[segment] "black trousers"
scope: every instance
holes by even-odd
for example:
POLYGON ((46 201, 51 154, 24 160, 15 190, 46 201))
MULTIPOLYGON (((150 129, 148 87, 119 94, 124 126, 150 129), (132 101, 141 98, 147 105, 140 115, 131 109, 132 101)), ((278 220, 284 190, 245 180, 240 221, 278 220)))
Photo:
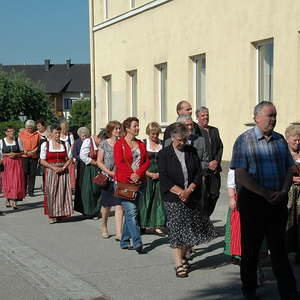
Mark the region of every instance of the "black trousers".
POLYGON ((25 176, 25 187, 26 189, 28 194, 30 194, 34 192, 35 181, 36 173, 37 168, 38 160, 37 158, 22 158, 23 165, 25 176))
POLYGON ((287 216, 287 207, 286 203, 274 206, 270 204, 263 198, 243 188, 239 193, 239 204, 241 227, 241 243, 242 249, 241 266, 240 270, 243 287, 243 292, 250 292, 256 289, 257 285, 257 268, 259 253, 264 237, 266 237, 267 243, 270 251, 273 271, 276 278, 279 291, 282 300, 283 298, 296 295, 296 282, 289 262, 285 244, 287 216))
POLYGON ((213 174, 206 176, 206 183, 207 201, 206 208, 208 217, 209 216, 211 216, 216 206, 217 200, 218 200, 220 195, 221 179, 220 173, 216 173, 218 174, 213 174))

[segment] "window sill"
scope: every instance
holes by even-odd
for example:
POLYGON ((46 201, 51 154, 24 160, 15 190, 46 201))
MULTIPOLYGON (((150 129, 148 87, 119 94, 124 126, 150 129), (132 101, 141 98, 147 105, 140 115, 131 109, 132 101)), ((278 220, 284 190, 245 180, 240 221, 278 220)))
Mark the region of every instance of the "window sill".
POLYGON ((246 126, 249 127, 253 127, 257 124, 254 122, 248 122, 243 124, 246 126))
POLYGON ((119 22, 136 15, 148 10, 156 7, 171 1, 173 0, 153 0, 151 2, 139 7, 133 8, 125 13, 122 14, 113 18, 105 20, 105 21, 93 27, 93 32, 97 31, 112 25, 119 22))

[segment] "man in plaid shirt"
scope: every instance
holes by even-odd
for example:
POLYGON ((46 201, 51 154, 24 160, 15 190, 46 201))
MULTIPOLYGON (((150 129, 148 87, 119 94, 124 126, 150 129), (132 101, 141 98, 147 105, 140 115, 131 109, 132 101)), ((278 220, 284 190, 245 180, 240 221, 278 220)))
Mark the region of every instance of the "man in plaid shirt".
POLYGON ((241 278, 245 299, 251 300, 258 299, 256 295, 257 281, 257 267, 259 251, 265 236, 271 253, 272 267, 276 278, 281 299, 288 300, 294 300, 299 299, 297 294, 295 278, 290 265, 285 247, 285 235, 287 219, 287 204, 288 198, 287 194, 291 184, 293 175, 292 170, 294 163, 285 140, 282 135, 273 131, 276 124, 276 108, 271 102, 263 101, 254 108, 254 118, 256 126, 239 136, 235 143, 230 167, 235 170, 237 184, 240 188, 239 193, 239 205, 241 224, 241 243, 242 247, 241 270, 241 278))

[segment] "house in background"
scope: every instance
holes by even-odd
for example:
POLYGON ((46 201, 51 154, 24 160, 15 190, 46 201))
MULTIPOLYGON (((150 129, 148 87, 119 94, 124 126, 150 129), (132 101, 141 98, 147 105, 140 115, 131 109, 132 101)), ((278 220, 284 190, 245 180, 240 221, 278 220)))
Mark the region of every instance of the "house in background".
POLYGON ((54 114, 61 119, 63 117, 69 119, 70 111, 74 102, 80 99, 90 98, 90 92, 91 88, 90 81, 90 64, 72 64, 70 59, 66 60, 66 64, 51 64, 50 60, 46 59, 43 65, 4 65, 0 66, 0 70, 7 72, 15 71, 16 72, 21 72, 36 83, 41 84, 44 88, 49 97, 50 104, 54 114))

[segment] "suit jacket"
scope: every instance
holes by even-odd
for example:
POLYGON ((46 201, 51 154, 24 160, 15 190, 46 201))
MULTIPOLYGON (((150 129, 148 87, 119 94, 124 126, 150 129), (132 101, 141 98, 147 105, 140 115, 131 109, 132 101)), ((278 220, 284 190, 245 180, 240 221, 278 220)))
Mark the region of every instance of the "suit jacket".
MULTIPOLYGON (((202 169, 207 169, 209 160, 210 159, 209 154, 209 153, 206 147, 206 143, 205 139, 201 134, 200 136, 196 135, 192 135, 190 139, 191 144, 190 145, 194 147, 196 150, 201 163, 202 169)), ((164 141, 164 147, 171 145, 172 141, 171 137, 164 141)))
POLYGON ((223 152, 223 145, 222 141, 220 137, 218 128, 212 126, 208 126, 209 137, 208 138, 207 131, 200 126, 199 127, 201 134, 205 137, 206 145, 207 150, 208 148, 209 157, 209 161, 216 160, 217 160, 219 164, 216 171, 220 172, 222 171, 221 164, 223 152))
MULTIPOLYGON (((178 196, 170 192, 170 190, 175 184, 183 189, 184 189, 184 177, 181 164, 175 152, 172 144, 167 147, 161 150, 158 155, 158 166, 160 177, 160 185, 162 197, 164 201, 171 202, 176 202, 181 201, 178 196)), ((191 193, 188 203, 192 204, 200 200, 201 198, 202 170, 200 162, 195 148, 188 145, 184 147, 185 157, 185 161, 188 173, 188 184, 195 183, 197 186, 194 192, 191 193)))
MULTIPOLYGON (((164 143, 167 139, 171 138, 171 134, 172 126, 177 123, 175 122, 171 124, 165 129, 164 133, 163 142, 163 146, 165 147, 164 143)), ((200 135, 201 133, 200 134, 200 129, 197 123, 193 122, 194 123, 194 127, 193 134, 196 135, 200 135)))

